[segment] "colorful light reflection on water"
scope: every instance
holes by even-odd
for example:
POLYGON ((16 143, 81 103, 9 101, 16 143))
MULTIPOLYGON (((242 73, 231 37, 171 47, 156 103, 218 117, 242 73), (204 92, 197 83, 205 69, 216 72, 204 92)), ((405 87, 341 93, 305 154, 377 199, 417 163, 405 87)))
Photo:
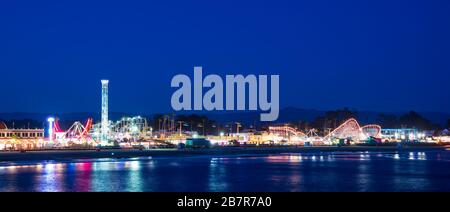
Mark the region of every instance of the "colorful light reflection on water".
POLYGON ((64 191, 74 191, 78 192, 93 191, 246 191, 450 191, 450 151, 438 151, 436 152, 403 152, 381 153, 377 152, 333 153, 308 153, 296 154, 217 156, 171 157, 152 158, 77 160, 66 162, 51 161, 38 163, 0 163, 0 191, 43 191, 47 192, 64 191))

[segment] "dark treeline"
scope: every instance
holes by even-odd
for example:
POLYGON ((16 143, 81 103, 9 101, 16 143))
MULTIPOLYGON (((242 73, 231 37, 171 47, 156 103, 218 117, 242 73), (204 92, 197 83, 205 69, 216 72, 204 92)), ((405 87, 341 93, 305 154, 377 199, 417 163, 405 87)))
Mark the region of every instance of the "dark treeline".
POLYGON ((359 119, 358 118, 358 113, 356 110, 352 110, 348 108, 343 108, 345 109, 340 109, 331 111, 327 111, 324 116, 317 117, 314 121, 310 124, 312 128, 317 129, 333 129, 337 127, 345 121, 351 118, 359 119))
POLYGON ((205 134, 220 134, 221 132, 226 133, 233 133, 237 131, 238 124, 242 130, 244 126, 240 126, 240 124, 236 122, 228 123, 219 123, 211 119, 204 115, 191 114, 189 115, 166 115, 158 114, 153 116, 150 122, 154 130, 169 130, 172 126, 172 130, 179 130, 181 124, 183 131, 195 131, 202 135, 205 134))
MULTIPOLYGON (((398 116, 391 114, 380 113, 374 122, 369 124, 377 124, 382 126, 382 128, 415 128, 421 130, 438 130, 442 129, 442 126, 435 124, 423 117, 419 113, 412 111, 408 112, 408 113, 398 116)), ((297 128, 307 132, 311 129, 317 129, 320 133, 326 132, 337 127, 350 118, 354 118, 358 120, 358 111, 345 108, 326 112, 324 116, 317 117, 313 122, 307 122, 301 121, 295 124, 297 128)), ((450 128, 450 121, 449 119, 447 124, 448 125, 444 127, 450 128)))
POLYGON ((437 124, 435 124, 423 117, 419 114, 417 112, 411 111, 398 117, 394 115, 382 114, 380 114, 377 120, 377 124, 378 122, 384 128, 415 128, 421 130, 438 130, 442 128, 442 127, 437 124))

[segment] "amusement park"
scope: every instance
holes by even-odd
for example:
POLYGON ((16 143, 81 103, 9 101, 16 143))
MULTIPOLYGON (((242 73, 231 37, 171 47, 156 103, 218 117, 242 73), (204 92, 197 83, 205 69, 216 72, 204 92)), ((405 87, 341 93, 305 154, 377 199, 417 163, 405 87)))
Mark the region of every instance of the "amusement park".
POLYGON ((403 142, 430 143, 450 142, 448 130, 444 131, 438 135, 433 131, 420 130, 413 128, 383 129, 381 125, 375 124, 361 125, 356 118, 350 116, 339 123, 336 127, 325 130, 320 130, 313 128, 301 129, 291 124, 279 124, 263 125, 257 128, 253 126, 244 127, 240 122, 228 123, 222 126, 205 118, 198 118, 196 122, 171 115, 162 115, 152 120, 143 116, 124 117, 114 121, 109 119, 108 94, 109 80, 101 80, 101 119, 96 123, 92 117, 88 117, 85 121, 77 121, 63 128, 59 118, 51 116, 46 120, 47 124, 44 129, 22 129, 10 128, 4 123, 0 121, 0 150, 70 149, 129 148, 147 149, 156 148, 203 148, 227 146, 245 146, 249 147, 268 146, 334 146, 357 145, 390 145, 403 142))

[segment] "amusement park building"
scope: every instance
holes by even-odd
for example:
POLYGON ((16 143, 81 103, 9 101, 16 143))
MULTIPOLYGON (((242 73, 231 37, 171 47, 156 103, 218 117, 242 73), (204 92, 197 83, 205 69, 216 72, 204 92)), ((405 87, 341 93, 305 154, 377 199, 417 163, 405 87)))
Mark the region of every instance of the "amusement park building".
POLYGON ((418 129, 412 128, 403 128, 399 129, 382 129, 382 137, 383 139, 406 140, 418 140, 426 138, 424 137, 432 136, 433 132, 434 131, 419 131, 418 129))
POLYGON ((44 137, 44 129, 8 129, 6 125, 2 122, 0 122, 0 150, 15 149, 29 149, 36 148, 39 144, 39 143, 43 141, 44 137))

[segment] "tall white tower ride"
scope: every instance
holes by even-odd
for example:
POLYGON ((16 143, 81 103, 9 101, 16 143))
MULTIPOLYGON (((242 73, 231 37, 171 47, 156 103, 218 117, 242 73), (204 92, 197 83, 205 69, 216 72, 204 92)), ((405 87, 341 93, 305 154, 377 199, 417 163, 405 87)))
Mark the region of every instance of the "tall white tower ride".
POLYGON ((102 100, 101 119, 101 141, 105 142, 108 141, 109 128, 108 109, 108 92, 109 80, 101 80, 102 86, 102 100))

